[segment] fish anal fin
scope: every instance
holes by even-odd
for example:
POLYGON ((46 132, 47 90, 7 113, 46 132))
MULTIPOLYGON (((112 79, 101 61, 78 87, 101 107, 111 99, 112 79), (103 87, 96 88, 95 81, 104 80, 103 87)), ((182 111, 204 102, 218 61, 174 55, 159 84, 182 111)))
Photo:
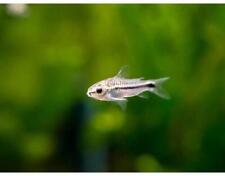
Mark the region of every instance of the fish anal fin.
POLYGON ((140 94, 140 95, 137 96, 144 99, 148 99, 148 96, 144 94, 140 94))

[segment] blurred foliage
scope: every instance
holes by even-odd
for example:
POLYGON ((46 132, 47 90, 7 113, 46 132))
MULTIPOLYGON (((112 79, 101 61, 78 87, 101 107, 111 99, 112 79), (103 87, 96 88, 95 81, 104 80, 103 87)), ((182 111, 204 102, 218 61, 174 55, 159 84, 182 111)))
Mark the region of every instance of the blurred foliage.
POLYGON ((225 86, 224 82, 225 70, 225 5, 33 5, 23 6, 16 10, 13 6, 0 5, 0 126, 0 171, 7 171, 225 171, 225 86), (172 77, 165 86, 172 98, 168 101, 151 94, 147 100, 136 97, 130 98, 126 111, 122 111, 116 104, 98 101, 91 99, 86 96, 87 89, 91 84, 116 74, 122 65, 129 65, 130 71, 130 77, 143 77, 154 79, 166 76, 172 77))

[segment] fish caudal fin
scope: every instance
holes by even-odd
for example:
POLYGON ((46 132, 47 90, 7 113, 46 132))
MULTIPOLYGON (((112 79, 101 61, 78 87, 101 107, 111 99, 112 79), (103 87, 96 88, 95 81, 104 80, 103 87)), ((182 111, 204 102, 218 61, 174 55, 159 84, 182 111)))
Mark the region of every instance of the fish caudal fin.
POLYGON ((150 88, 150 91, 155 94, 165 99, 170 99, 170 97, 168 93, 163 89, 162 84, 168 80, 169 79, 171 78, 168 77, 164 77, 166 78, 162 78, 160 79, 154 80, 154 88, 150 88))

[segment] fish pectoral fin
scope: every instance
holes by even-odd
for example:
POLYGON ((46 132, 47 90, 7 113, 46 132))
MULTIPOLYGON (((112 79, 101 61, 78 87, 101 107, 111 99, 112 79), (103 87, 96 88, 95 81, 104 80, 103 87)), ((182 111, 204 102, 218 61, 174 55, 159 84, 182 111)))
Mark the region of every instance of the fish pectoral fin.
POLYGON ((126 76, 128 65, 126 65, 122 67, 121 68, 115 77, 122 78, 124 78, 126 76))
POLYGON ((127 99, 123 100, 120 100, 114 101, 122 108, 120 109, 125 110, 127 105, 127 99))
POLYGON ((114 101, 127 101, 127 99, 125 98, 120 98, 112 97, 110 98, 114 101))
POLYGON ((127 101, 127 99, 123 97, 117 97, 121 94, 119 94, 114 91, 113 91, 107 95, 110 100, 113 101, 127 101))
POLYGON ((116 103, 120 106, 122 110, 125 110, 126 109, 127 99, 122 97, 117 98, 119 97, 113 97, 110 93, 109 96, 110 100, 116 103))
POLYGON ((127 100, 124 98, 123 97, 120 91, 116 90, 111 90, 108 94, 109 98, 113 100, 120 100, 118 101, 123 100, 127 100))

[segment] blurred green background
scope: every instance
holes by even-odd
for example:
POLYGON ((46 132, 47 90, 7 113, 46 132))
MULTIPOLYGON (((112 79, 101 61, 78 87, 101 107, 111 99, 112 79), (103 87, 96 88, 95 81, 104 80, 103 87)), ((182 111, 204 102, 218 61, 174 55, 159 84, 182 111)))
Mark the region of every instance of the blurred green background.
POLYGON ((225 5, 30 5, 18 8, 3 4, 0 7, 0 159, 0 171, 225 171, 225 18, 225 5), (122 111, 118 105, 112 103, 97 101, 86 96, 87 88, 94 83, 101 80, 115 75, 123 65, 129 65, 129 76, 153 79, 170 76, 170 80, 164 85, 172 98, 168 101, 151 94, 147 100, 136 97, 129 99, 126 111, 122 111))

